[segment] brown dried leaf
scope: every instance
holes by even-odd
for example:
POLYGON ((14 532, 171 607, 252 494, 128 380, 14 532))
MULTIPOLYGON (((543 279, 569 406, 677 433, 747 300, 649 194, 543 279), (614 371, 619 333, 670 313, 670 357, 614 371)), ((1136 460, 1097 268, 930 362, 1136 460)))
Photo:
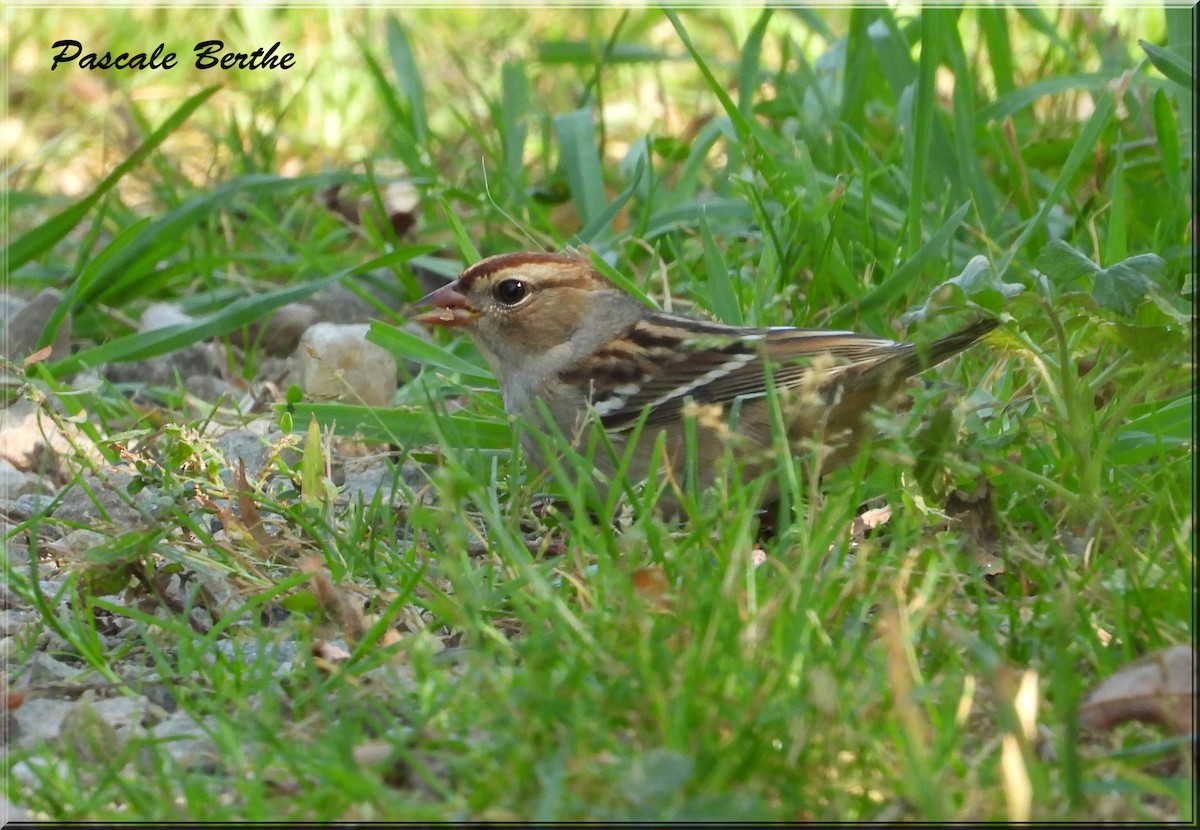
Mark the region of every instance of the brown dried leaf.
POLYGON ((23 359, 22 366, 27 368, 44 360, 52 354, 52 345, 48 345, 33 352, 23 359))
POLYGON ((1149 654, 1125 666, 1096 686, 1079 707, 1079 716, 1082 726, 1095 729, 1107 729, 1129 720, 1160 724, 1175 734, 1185 734, 1193 730, 1192 712, 1194 700, 1194 652, 1191 646, 1180 644, 1149 654))
MULTIPOLYGON (((402 236, 415 226, 417 219, 416 211, 420 204, 420 193, 411 182, 402 180, 389 183, 383 187, 379 200, 385 212, 387 221, 398 236, 402 236)), ((371 193, 362 194, 356 199, 346 194, 342 185, 335 185, 321 192, 319 199, 324 206, 352 226, 361 227, 365 212, 377 216, 375 197, 371 193)))
POLYGON ((234 485, 237 496, 237 502, 243 525, 255 542, 264 549, 269 550, 272 546, 273 540, 263 526, 261 515, 253 496, 253 489, 247 479, 244 460, 239 457, 234 479, 234 485))
POLYGON ((991 486, 987 479, 980 475, 975 491, 970 494, 955 488, 945 500, 944 511, 973 544, 971 548, 973 560, 985 576, 995 576, 1005 572, 1005 563, 1000 553, 1003 549, 991 495, 991 486))
POLYGON ((0 716, 16 710, 23 704, 26 696, 25 692, 12 689, 6 689, 2 698, 0 698, 0 716))
POLYGON ((854 518, 851 525, 851 536, 853 541, 862 541, 868 531, 887 523, 890 519, 892 509, 886 504, 880 507, 866 510, 854 518))
POLYGON ((666 611, 670 609, 671 590, 669 581, 663 569, 659 566, 650 566, 635 571, 633 575, 633 585, 635 594, 658 609, 666 611))
POLYGON ((302 558, 299 564, 300 569, 310 575, 310 583, 321 607, 337 621, 348 644, 355 647, 362 639, 366 630, 366 625, 362 614, 344 594, 333 585, 323 562, 319 557, 310 555, 302 558))
POLYGON ((343 195, 343 186, 339 184, 328 187, 319 194, 319 200, 327 208, 351 225, 356 226, 360 224, 359 208, 357 202, 343 195))
POLYGON ((317 641, 312 648, 312 653, 314 656, 333 663, 341 662, 350 659, 351 655, 348 651, 335 644, 329 643, 325 641, 317 641))

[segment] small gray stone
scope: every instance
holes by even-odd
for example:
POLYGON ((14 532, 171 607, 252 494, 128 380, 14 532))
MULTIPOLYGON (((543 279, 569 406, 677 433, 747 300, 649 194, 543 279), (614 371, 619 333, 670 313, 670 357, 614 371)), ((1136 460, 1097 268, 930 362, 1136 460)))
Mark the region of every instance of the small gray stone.
POLYGON ((169 354, 135 362, 109 364, 103 368, 104 375, 114 383, 146 384, 170 387, 175 385, 177 374, 180 379, 198 375, 209 375, 220 376, 224 373, 226 364, 224 348, 217 343, 198 343, 169 354))
MULTIPOLYGON (((14 362, 18 362, 33 352, 47 322, 62 298, 61 292, 52 288, 45 288, 29 301, 22 304, 12 302, 12 298, 0 306, 6 313, 0 319, 0 342, 4 349, 3 357, 14 362)), ((70 354, 71 320, 69 312, 62 320, 51 344, 53 359, 65 357, 70 354)))
POLYGON ((73 705, 73 701, 34 697, 27 697, 21 706, 10 713, 10 722, 14 728, 14 735, 10 735, 10 741, 14 740, 19 748, 31 748, 40 744, 49 743, 57 740, 62 722, 73 705))
MULTIPOLYGON (((148 517, 144 517, 141 512, 128 504, 129 497, 127 490, 133 478, 132 474, 119 470, 110 470, 104 480, 91 475, 86 476, 83 483, 87 487, 78 485, 70 487, 63 496, 63 502, 55 509, 55 517, 64 521, 86 525, 92 525, 99 521, 106 521, 121 527, 140 527, 148 524, 148 517)), ((143 489, 135 503, 142 504, 154 501, 158 494, 143 489)))
POLYGON ((21 522, 26 521, 48 507, 55 499, 51 496, 40 493, 27 493, 4 505, 6 514, 21 522))
POLYGON ((0 610, 0 635, 7 636, 13 636, 19 634, 29 622, 31 615, 29 611, 13 609, 0 610))
POLYGON ((270 443, 265 436, 251 429, 237 429, 223 435, 216 442, 217 448, 225 459, 230 471, 235 470, 239 459, 245 463, 247 475, 257 477, 261 475, 270 453, 270 443))
POLYGON ((236 346, 243 348, 257 347, 261 353, 277 356, 286 356, 293 353, 303 333, 312 325, 319 321, 318 312, 307 303, 295 303, 276 310, 268 319, 251 323, 247 328, 247 336, 243 338, 241 330, 230 333, 230 341, 236 346))
POLYGON ((68 680, 77 681, 89 670, 54 658, 44 651, 36 651, 31 656, 29 662, 22 668, 22 674, 31 685, 44 685, 68 680))
POLYGON ((109 537, 96 532, 84 529, 77 529, 69 532, 58 542, 64 550, 76 556, 82 555, 85 551, 101 545, 107 541, 109 537))
POLYGON ((153 302, 144 310, 139 320, 139 332, 146 332, 171 326, 192 322, 194 318, 187 314, 178 305, 162 302, 153 302))
POLYGON ((357 293, 340 284, 336 284, 320 291, 307 300, 307 305, 314 310, 316 320, 326 322, 341 324, 363 324, 380 316, 379 310, 357 293))
POLYGON ((370 465, 352 464, 348 461, 345 468, 345 475, 341 496, 352 503, 360 497, 369 505, 377 492, 383 491, 383 501, 395 505, 407 503, 407 496, 411 490, 425 486, 429 482, 428 474, 421 465, 407 460, 397 470, 394 464, 377 460, 370 465))
POLYGON ((37 492, 41 489, 39 485, 39 477, 35 474, 19 470, 7 460, 0 458, 0 498, 12 499, 22 495, 37 492))
POLYGON ((299 642, 292 640, 273 642, 221 640, 216 643, 216 650, 231 661, 252 665, 263 659, 271 660, 276 663, 275 675, 285 675, 290 673, 299 650, 299 642))
POLYGON ((224 400, 224 406, 235 405, 241 396, 240 391, 232 384, 222 378, 211 375, 190 375, 184 381, 184 387, 188 393, 203 401, 214 403, 224 400))
POLYGON ((7 666, 19 657, 23 649, 21 638, 14 636, 5 636, 0 638, 0 664, 7 666))
POLYGON ((146 737, 156 741, 182 768, 194 771, 211 770, 219 760, 219 753, 203 725, 199 723, 189 714, 181 710, 174 713, 147 731, 146 737))

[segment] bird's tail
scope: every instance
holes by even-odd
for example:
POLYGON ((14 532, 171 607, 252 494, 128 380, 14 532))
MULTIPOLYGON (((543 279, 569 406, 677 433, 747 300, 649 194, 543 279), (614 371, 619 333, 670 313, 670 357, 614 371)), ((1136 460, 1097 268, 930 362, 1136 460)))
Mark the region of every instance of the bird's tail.
POLYGON ((998 319, 981 318, 961 329, 940 339, 924 347, 914 344, 904 344, 911 347, 878 365, 875 370, 891 376, 897 381, 910 377, 933 367, 956 355, 975 343, 999 325, 998 319))

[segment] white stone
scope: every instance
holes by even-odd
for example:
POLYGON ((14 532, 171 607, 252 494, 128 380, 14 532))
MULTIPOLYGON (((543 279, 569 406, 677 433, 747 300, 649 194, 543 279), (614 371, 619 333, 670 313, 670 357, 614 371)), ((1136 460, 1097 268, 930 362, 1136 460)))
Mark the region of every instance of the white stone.
POLYGON ((392 405, 397 387, 397 370, 395 360, 387 350, 366 340, 369 324, 349 324, 319 323, 310 327, 302 337, 295 354, 296 361, 293 377, 308 398, 318 400, 338 399, 348 403, 382 407, 392 405))

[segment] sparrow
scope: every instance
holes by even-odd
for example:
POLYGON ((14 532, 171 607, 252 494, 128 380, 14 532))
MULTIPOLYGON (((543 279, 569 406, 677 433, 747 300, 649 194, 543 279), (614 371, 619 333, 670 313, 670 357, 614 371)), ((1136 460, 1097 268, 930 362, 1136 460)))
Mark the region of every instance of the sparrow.
POLYGON ((483 259, 417 302, 432 309, 413 318, 426 325, 462 331, 474 341, 498 381, 506 412, 533 427, 522 433, 522 447, 536 467, 546 468, 538 433, 556 429, 577 448, 585 447, 594 421, 598 421, 616 451, 595 450, 591 461, 609 478, 628 452, 627 478, 638 482, 657 469, 679 483, 690 461, 702 488, 715 479, 729 450, 747 479, 774 468, 778 454, 773 440, 771 398, 776 398, 791 447, 819 447, 822 473, 853 457, 868 426, 864 416, 875 404, 886 405, 910 377, 963 351, 997 326, 997 320, 983 318, 925 347, 853 332, 789 327, 738 327, 650 308, 599 273, 582 253, 507 253, 483 259))

